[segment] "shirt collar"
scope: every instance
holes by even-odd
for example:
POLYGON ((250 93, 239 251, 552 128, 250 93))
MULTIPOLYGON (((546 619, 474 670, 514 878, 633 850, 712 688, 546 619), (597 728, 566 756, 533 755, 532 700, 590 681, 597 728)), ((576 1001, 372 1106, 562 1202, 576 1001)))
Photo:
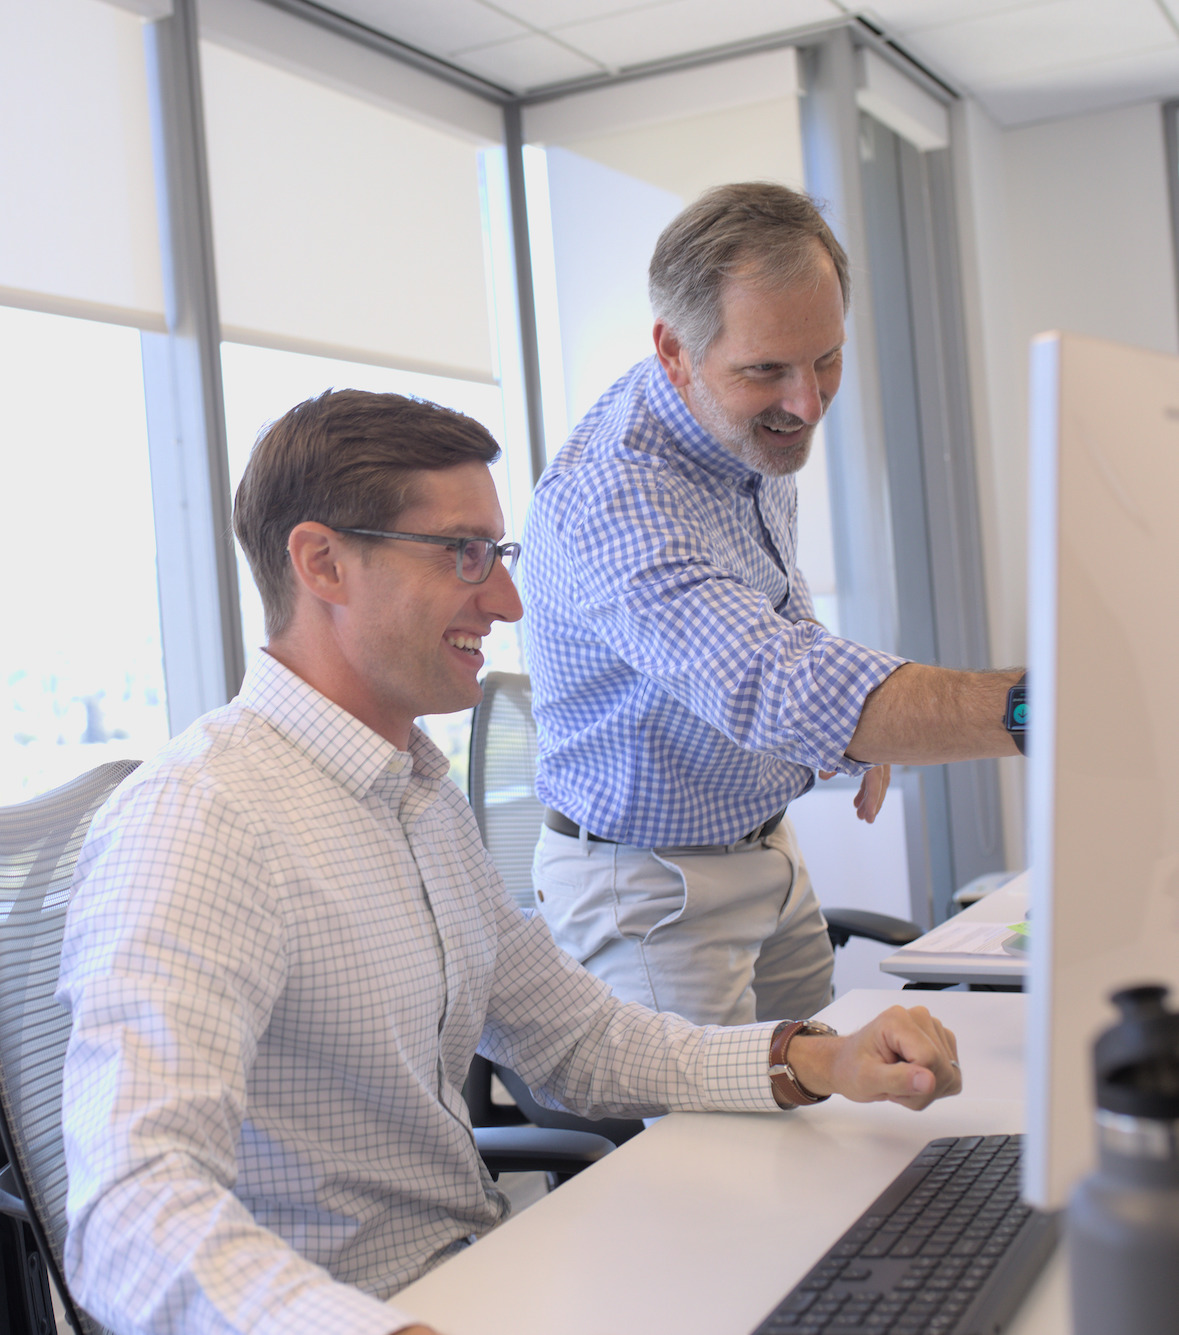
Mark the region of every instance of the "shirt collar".
POLYGON ((657 357, 651 356, 647 383, 647 399, 652 414, 668 429, 675 441, 680 453, 728 481, 737 482, 756 479, 761 475, 728 449, 699 423, 670 381, 657 357))
POLYGON ((380 776, 388 772, 400 773, 410 765, 414 774, 436 786, 449 770, 448 760, 417 726, 411 730, 408 752, 401 751, 265 651, 260 651, 247 671, 238 698, 240 704, 267 722, 276 732, 354 796, 366 795, 380 776))

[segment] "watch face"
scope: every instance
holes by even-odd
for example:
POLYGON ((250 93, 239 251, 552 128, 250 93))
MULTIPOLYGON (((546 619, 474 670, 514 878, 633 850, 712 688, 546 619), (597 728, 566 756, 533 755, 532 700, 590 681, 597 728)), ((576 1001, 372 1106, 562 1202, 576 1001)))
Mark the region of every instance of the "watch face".
POLYGON ((799 1032, 804 1034, 817 1035, 837 1036, 837 1031, 829 1025, 819 1021, 807 1020, 799 1032))
POLYGON ((1007 709, 1004 722, 1008 731, 1025 731, 1027 726, 1027 713, 1026 686, 1020 685, 1011 688, 1008 693, 1007 709))

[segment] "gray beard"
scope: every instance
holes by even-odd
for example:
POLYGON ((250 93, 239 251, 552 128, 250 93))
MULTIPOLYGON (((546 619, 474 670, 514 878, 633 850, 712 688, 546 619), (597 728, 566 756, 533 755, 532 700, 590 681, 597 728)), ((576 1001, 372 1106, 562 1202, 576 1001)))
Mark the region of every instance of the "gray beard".
POLYGON ((792 414, 770 409, 751 419, 737 421, 727 414, 702 380, 693 383, 693 402, 689 407, 697 421, 727 449, 754 470, 766 476, 785 476, 799 471, 808 460, 815 430, 812 426, 802 439, 790 445, 776 448, 760 434, 758 428, 762 426, 790 430, 806 425, 792 414))

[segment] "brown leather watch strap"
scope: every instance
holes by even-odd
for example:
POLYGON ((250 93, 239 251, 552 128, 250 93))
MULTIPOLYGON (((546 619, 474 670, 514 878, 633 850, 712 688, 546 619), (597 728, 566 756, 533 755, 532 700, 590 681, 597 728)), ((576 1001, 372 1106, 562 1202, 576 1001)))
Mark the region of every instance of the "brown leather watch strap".
POLYGON ((770 1043, 769 1064, 770 1079, 779 1101, 788 1106, 805 1106, 825 1101, 830 1095, 814 1095, 800 1083, 787 1058, 788 1047, 792 1039, 800 1032, 834 1033, 828 1026, 818 1026, 809 1021, 783 1021, 775 1029, 770 1043))

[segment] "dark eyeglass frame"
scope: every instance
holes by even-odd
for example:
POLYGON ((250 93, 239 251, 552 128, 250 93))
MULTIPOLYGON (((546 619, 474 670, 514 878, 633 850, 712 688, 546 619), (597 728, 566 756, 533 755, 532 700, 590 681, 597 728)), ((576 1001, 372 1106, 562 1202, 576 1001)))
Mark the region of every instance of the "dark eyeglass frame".
POLYGON ((380 531, 361 528, 332 526, 339 533, 387 539, 413 541, 456 548, 456 574, 462 582, 475 585, 485 582, 489 577, 497 557, 503 562, 508 574, 512 575, 521 550, 520 544, 515 542, 496 543, 487 538, 429 535, 392 531, 380 531), (484 547, 484 562, 481 575, 473 579, 464 573, 464 557, 469 549, 484 547))

